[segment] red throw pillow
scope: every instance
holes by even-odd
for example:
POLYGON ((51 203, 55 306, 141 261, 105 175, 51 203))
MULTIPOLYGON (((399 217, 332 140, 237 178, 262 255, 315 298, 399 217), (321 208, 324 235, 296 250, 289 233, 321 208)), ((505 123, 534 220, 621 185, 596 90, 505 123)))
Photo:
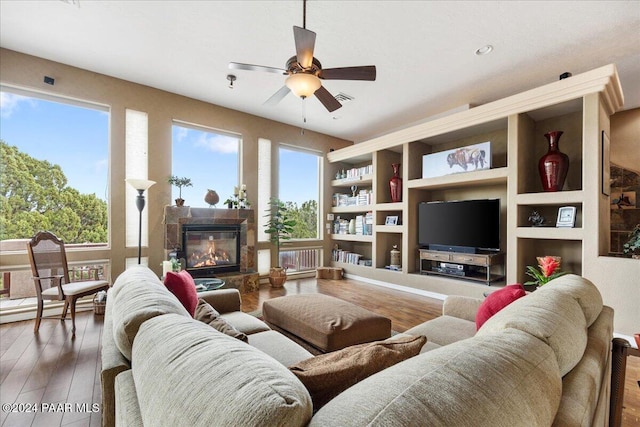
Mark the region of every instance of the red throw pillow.
POLYGON ((175 295, 192 317, 194 316, 196 308, 198 304, 198 299, 195 282, 190 274, 186 270, 183 270, 179 273, 171 272, 167 272, 164 283, 166 287, 175 295))
POLYGON ((517 299, 526 295, 526 292, 521 284, 512 284, 507 286, 488 295, 479 308, 476 315, 476 327, 478 329, 490 318, 505 307, 517 299))

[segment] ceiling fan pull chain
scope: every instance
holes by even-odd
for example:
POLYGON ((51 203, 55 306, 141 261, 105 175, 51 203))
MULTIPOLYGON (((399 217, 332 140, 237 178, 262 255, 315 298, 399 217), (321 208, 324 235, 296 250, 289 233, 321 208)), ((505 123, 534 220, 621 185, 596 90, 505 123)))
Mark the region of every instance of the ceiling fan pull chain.
POLYGON ((301 135, 304 135, 307 119, 306 116, 306 98, 302 98, 302 107, 301 105, 302 114, 303 124, 301 128, 301 135))

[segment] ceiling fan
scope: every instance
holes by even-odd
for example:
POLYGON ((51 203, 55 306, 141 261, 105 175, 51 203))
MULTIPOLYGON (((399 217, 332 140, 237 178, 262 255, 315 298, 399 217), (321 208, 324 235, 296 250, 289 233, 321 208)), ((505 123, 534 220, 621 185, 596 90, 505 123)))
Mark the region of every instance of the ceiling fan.
POLYGON ((229 69, 270 72, 289 76, 285 79, 285 85, 266 101, 265 105, 277 105, 290 91, 303 99, 311 95, 315 95, 329 112, 337 110, 342 106, 327 89, 322 86, 321 80, 359 80, 374 81, 376 77, 376 69, 375 65, 323 69, 321 63, 313 56, 315 43, 316 33, 306 29, 306 0, 303 0, 303 27, 293 26, 296 54, 287 61, 285 69, 265 66, 231 62, 229 64, 229 69))

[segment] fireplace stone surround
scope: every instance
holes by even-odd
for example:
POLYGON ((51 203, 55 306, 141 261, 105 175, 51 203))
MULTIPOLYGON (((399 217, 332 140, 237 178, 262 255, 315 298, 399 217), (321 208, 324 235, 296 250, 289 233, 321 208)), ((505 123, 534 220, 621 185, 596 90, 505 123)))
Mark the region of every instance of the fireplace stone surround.
POLYGON ((215 277, 225 280, 225 288, 236 288, 242 293, 255 291, 259 289, 259 278, 256 267, 256 229, 255 212, 250 209, 226 209, 166 206, 164 214, 164 225, 165 237, 164 242, 165 256, 168 260, 171 253, 182 249, 182 224, 240 224, 240 272, 215 274, 215 277))

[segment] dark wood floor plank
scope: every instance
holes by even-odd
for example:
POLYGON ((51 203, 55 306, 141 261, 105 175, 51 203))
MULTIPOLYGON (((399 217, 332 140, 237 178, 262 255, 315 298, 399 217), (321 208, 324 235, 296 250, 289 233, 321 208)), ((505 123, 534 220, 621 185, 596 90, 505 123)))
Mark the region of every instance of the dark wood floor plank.
MULTIPOLYGON (((52 320, 43 321, 38 335, 33 334, 33 320, 0 325, 0 341, 2 348, 0 359, 0 396, 3 403, 21 401, 25 399, 48 403, 99 403, 101 399, 100 378, 100 350, 103 326, 103 316, 97 316, 90 312, 78 313, 76 340, 71 339, 71 320, 63 322, 52 320)), ((328 280, 302 279, 288 281, 283 289, 273 289, 268 286, 262 286, 259 291, 243 295, 243 311, 250 312, 260 310, 264 301, 274 297, 304 293, 322 293, 343 299, 390 318, 394 329, 400 332, 441 314, 442 302, 426 297, 351 280, 328 280)), ((101 423, 101 413, 40 412, 36 414, 12 414, 0 413, 0 423, 2 427, 15 426, 32 426, 99 427, 101 423)), ((630 357, 628 361, 622 427, 640 427, 640 389, 636 383, 640 378, 640 358, 630 357)))

